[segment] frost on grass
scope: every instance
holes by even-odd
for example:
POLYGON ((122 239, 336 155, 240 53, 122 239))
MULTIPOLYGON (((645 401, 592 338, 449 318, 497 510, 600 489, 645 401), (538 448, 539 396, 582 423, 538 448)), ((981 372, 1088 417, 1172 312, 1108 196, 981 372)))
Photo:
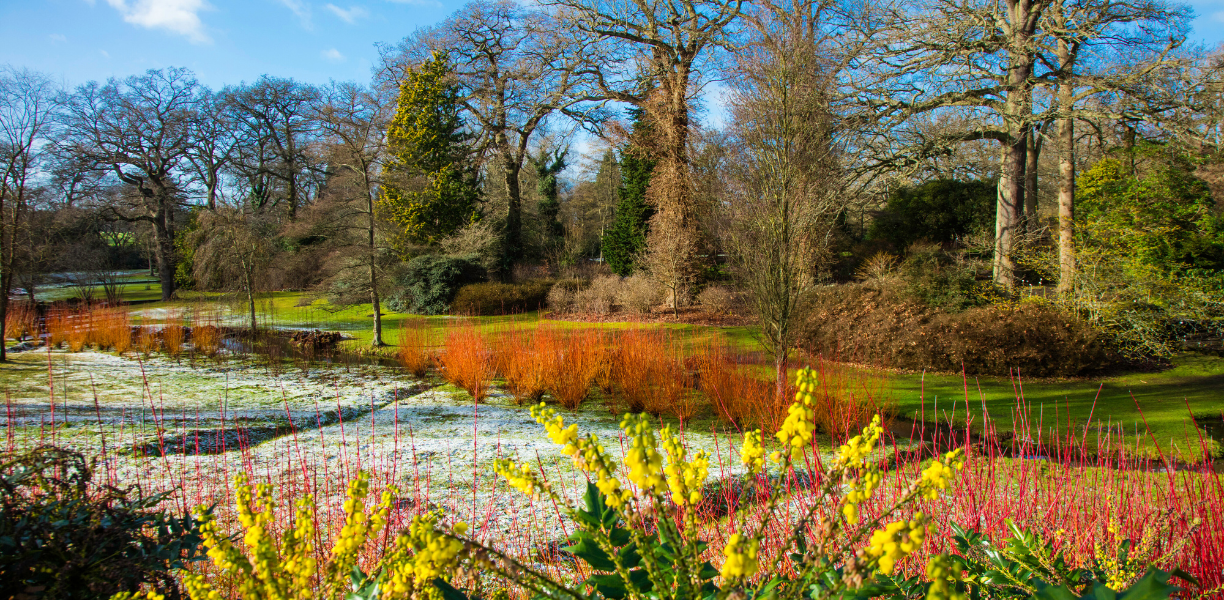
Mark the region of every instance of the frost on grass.
MULTIPOLYGON (((495 388, 488 399, 476 405, 467 394, 448 386, 431 388, 393 369, 371 365, 274 371, 248 362, 177 361, 156 355, 144 359, 93 352, 59 352, 15 354, 13 368, 2 375, 9 390, 6 438, 9 449, 51 442, 99 454, 107 448, 100 467, 114 483, 173 493, 172 502, 179 507, 230 503, 229 484, 237 473, 245 473, 253 480, 274 483, 286 506, 305 493, 313 494, 324 521, 338 519, 346 482, 360 469, 372 472, 379 486, 394 484, 400 489, 395 518, 405 522, 418 513, 439 508, 449 517, 475 524, 477 535, 502 540, 526 555, 572 531, 558 507, 522 496, 496 477, 491 464, 501 457, 534 464, 571 506, 578 502, 585 488, 585 478, 547 437, 526 409, 495 388), (224 431, 224 444, 208 437, 224 431)), ((576 423, 583 434, 594 432, 615 456, 624 452, 617 418, 592 402, 575 412, 563 411, 567 422, 576 423)), ((684 436, 689 445, 723 458, 713 475, 726 477, 741 472, 725 437, 690 430, 684 436)))

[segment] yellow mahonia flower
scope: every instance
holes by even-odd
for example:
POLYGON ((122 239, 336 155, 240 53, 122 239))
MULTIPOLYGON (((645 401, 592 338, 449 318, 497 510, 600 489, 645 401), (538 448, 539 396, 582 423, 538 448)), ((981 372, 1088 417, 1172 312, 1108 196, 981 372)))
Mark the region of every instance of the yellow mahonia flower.
POLYGON ((929 500, 937 499, 939 490, 947 490, 951 480, 964 465, 962 449, 958 449, 947 453, 942 458, 936 460, 921 473, 922 496, 929 500))
MULTIPOLYGON (((447 580, 464 555, 465 549, 464 543, 444 533, 437 528, 438 515, 433 513, 414 518, 407 534, 397 539, 397 546, 390 564, 388 581, 382 592, 383 599, 408 597, 421 590, 427 598, 439 598, 440 594, 431 582, 436 578, 447 580)), ((460 523, 455 526, 455 531, 466 532, 466 524, 460 523)))
POLYGON ((925 517, 919 512, 912 521, 904 522, 896 522, 889 524, 883 529, 873 532, 866 550, 867 557, 878 559, 879 570, 885 574, 892 574, 896 563, 915 551, 921 546, 925 538, 925 517))
POLYGON ((843 499, 842 512, 847 522, 852 525, 857 524, 859 520, 858 505, 868 500, 880 485, 882 481, 882 474, 876 469, 872 468, 864 471, 854 481, 850 490, 843 499))
POLYGON ((621 424, 622 429, 631 440, 631 445, 625 457, 626 465, 630 468, 629 480, 645 492, 662 495, 667 489, 663 469, 663 458, 657 448, 657 442, 646 415, 626 415, 621 424))
POLYGON ((748 469, 749 474, 757 475, 763 472, 765 467, 764 456, 764 450, 761 444, 762 433, 760 429, 744 433, 744 441, 741 450, 741 461, 748 469))
POLYGON ((812 441, 815 425, 815 412, 813 408, 813 399, 810 392, 815 389, 817 384, 815 373, 808 367, 799 371, 797 375, 797 385, 799 389, 795 396, 795 400, 788 409, 788 413, 776 436, 785 450, 773 454, 771 458, 775 461, 780 461, 787 456, 793 461, 800 460, 804 448, 808 447, 812 441))
POLYGON ((731 535, 724 550, 725 560, 720 572, 723 579, 747 578, 756 574, 759 568, 758 557, 758 550, 759 540, 755 538, 744 538, 739 533, 731 535))
POLYGON ((668 465, 664 470, 672 499, 677 505, 696 504, 701 500, 702 495, 701 490, 708 475, 709 467, 709 459, 704 451, 698 451, 691 462, 686 460, 686 450, 679 439, 673 435, 669 426, 662 428, 660 433, 663 446, 669 458, 668 465))
POLYGON ((527 464, 517 465, 510 460, 500 459, 494 462, 494 471, 506 479, 510 485, 526 495, 533 497, 538 497, 539 493, 545 489, 544 484, 536 477, 532 468, 527 464))
POLYGON ((967 595, 956 586, 961 580, 961 570, 951 558, 943 553, 930 558, 926 568, 926 574, 931 583, 925 600, 967 600, 967 595))
POLYGON ((863 466, 867 457, 873 452, 877 441, 881 438, 883 431, 879 415, 875 415, 869 425, 864 428, 861 435, 853 437, 844 445, 839 448, 834 468, 857 468, 863 466))

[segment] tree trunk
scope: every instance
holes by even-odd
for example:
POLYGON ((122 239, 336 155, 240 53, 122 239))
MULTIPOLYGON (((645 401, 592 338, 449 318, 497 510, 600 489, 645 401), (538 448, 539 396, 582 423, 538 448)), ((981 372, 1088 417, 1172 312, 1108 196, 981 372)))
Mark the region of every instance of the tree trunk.
MULTIPOLYGON (((1073 291, 1076 266, 1074 243, 1074 200, 1075 178, 1074 147, 1074 120, 1071 116, 1074 88, 1070 83, 1062 83, 1058 90, 1059 107, 1063 117, 1058 120, 1059 172, 1058 213, 1059 282, 1057 290, 1060 295, 1068 295, 1073 291)), ((1069 71, 1072 66, 1069 44, 1064 40, 1059 40, 1058 53, 1061 68, 1069 71)))
POLYGON ((1015 265, 1013 259, 1016 235, 1023 222, 1023 199, 1024 183, 1022 174, 1025 165, 1027 150, 1026 134, 1021 133, 1019 138, 1014 139, 1003 151, 1003 166, 1000 180, 996 216, 996 236, 993 269, 994 281, 999 285, 1009 290, 1013 288, 1015 281, 1015 265))
POLYGON ((375 236, 375 220, 372 194, 367 193, 367 205, 369 220, 368 234, 369 254, 369 276, 373 314, 373 335, 372 346, 380 347, 385 345, 382 336, 382 329, 380 300, 378 289, 375 236))
POLYGON ((502 174, 507 193, 506 242, 505 250, 507 266, 511 266, 521 258, 522 252, 522 209, 520 177, 521 164, 513 157, 509 151, 502 151, 502 174))
POLYGON ((1040 128, 1035 125, 1029 129, 1026 146, 1025 184, 1024 189, 1024 213, 1025 231, 1032 231, 1038 222, 1038 196, 1037 192, 1038 180, 1038 163, 1041 150, 1040 135, 1040 128))
POLYGON ((161 285, 161 301, 167 301, 171 299, 175 291, 175 284, 174 277, 175 273, 172 218, 170 208, 164 203, 159 208, 153 220, 155 233, 154 252, 158 275, 161 285))

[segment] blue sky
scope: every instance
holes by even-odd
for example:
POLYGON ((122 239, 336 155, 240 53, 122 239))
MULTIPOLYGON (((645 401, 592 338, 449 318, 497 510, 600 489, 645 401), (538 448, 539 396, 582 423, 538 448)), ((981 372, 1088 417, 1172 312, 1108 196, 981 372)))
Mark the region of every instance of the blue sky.
MULTIPOLYGON (((160 67, 184 66, 193 70, 203 84, 216 88, 254 79, 265 73, 316 83, 337 80, 369 81, 371 67, 377 59, 376 42, 395 43, 419 27, 437 23, 464 3, 438 0, 63 0, 0 0, 0 64, 31 68, 61 79, 70 86, 114 76, 121 77, 160 67)), ((1192 39, 1212 47, 1224 42, 1224 0, 1198 0, 1190 3, 1198 14, 1192 39)))

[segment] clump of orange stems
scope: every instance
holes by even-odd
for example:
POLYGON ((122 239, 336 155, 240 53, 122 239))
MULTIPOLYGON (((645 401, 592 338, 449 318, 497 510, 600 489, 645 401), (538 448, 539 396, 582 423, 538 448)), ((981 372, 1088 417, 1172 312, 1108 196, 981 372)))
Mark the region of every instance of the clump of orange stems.
POLYGON ((601 352, 599 334, 594 329, 569 333, 551 345, 552 365, 547 371, 548 378, 547 387, 550 394, 563 406, 568 409, 576 409, 587 397, 600 369, 601 352))
POLYGON ((694 415, 698 407, 697 399, 693 397, 691 383, 684 365, 682 348, 676 336, 668 330, 657 328, 653 330, 635 329, 620 335, 617 352, 611 366, 611 378, 630 412, 645 412, 655 415, 670 414, 683 419, 694 415))
POLYGON ((399 344, 396 352, 396 356, 399 363, 406 371, 417 377, 423 377, 434 362, 432 343, 432 337, 425 318, 410 318, 401 322, 399 337, 399 344))
POLYGON ((141 327, 137 339, 137 346, 141 353, 146 356, 158 350, 160 346, 160 342, 158 332, 154 329, 150 327, 141 327))
POLYGON ((190 333, 190 341, 194 351, 209 356, 213 356, 217 353, 221 346, 222 333, 217 324, 217 317, 197 313, 192 315, 190 333))
POLYGON ((20 340, 37 333, 37 313, 33 305, 28 302, 10 302, 5 317, 5 333, 6 337, 20 340))
POLYGON ((73 352, 79 352, 84 350, 90 340, 92 312, 87 305, 74 309, 65 309, 63 313, 65 319, 64 324, 64 335, 69 348, 73 352))
POLYGON ((100 350, 109 348, 120 354, 130 349, 132 345, 132 334, 128 319, 127 311, 121 308, 106 308, 98 311, 94 314, 92 336, 94 345, 100 350))
POLYGON ((770 433, 776 432, 784 419, 793 394, 790 384, 785 388, 782 397, 778 396, 774 382, 755 377, 749 370, 752 366, 739 364, 726 346, 716 341, 703 346, 696 356, 700 386, 721 418, 741 429, 760 428, 770 433))
POLYGON ((456 327, 447 333, 445 349, 440 358, 443 374, 446 380, 468 392, 478 402, 487 395, 489 386, 496 372, 492 349, 484 338, 472 325, 464 324, 456 327))
POLYGON ((504 333, 499 340, 498 370, 506 381, 506 389, 518 403, 539 401, 545 392, 553 367, 551 356, 556 353, 557 337, 556 332, 549 328, 540 327, 530 332, 515 330, 504 333))
POLYGON ((162 330, 162 337, 165 352, 170 355, 176 357, 181 353, 183 344, 185 337, 185 333, 183 325, 175 320, 166 324, 162 330))
POLYGON ((52 348, 58 348, 60 344, 66 341, 71 325, 70 310, 65 306, 57 304, 47 310, 44 321, 48 346, 52 348))

